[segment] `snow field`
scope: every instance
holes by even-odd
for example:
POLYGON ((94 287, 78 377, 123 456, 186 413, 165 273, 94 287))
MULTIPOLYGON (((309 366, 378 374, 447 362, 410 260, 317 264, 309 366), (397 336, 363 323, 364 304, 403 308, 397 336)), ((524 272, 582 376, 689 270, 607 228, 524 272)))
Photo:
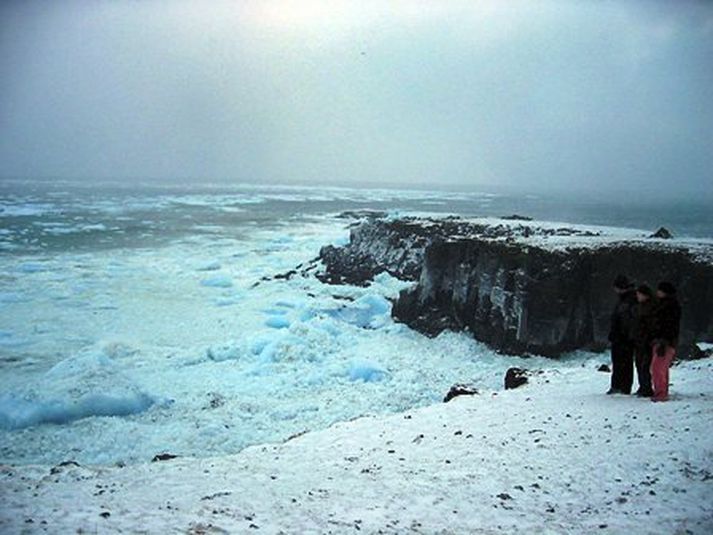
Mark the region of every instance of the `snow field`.
POLYGON ((589 366, 547 371, 522 388, 509 391, 490 391, 393 415, 361 418, 279 443, 249 447, 236 455, 197 459, 185 458, 120 467, 66 466, 2 466, 0 526, 7 531, 73 530, 112 532, 126 531, 235 533, 257 530, 261 533, 533 533, 709 533, 713 525, 713 438, 709 432, 713 410, 713 360, 683 363, 673 369, 673 398, 669 403, 658 404, 630 396, 605 396, 609 376, 589 366))

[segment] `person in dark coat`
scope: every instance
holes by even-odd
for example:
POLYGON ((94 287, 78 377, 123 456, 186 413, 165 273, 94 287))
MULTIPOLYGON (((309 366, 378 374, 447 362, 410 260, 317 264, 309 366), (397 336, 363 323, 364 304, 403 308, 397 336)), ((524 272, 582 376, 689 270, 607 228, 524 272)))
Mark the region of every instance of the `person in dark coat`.
POLYGON ((654 393, 652 399, 654 401, 668 401, 669 371, 670 365, 676 354, 680 326, 681 308, 676 296, 676 288, 669 282, 660 282, 657 288, 657 300, 653 313, 652 344, 652 354, 651 373, 654 393))
POLYGON ((611 344, 612 369, 611 380, 611 386, 607 394, 630 394, 633 381, 634 344, 633 333, 637 302, 633 286, 625 275, 618 275, 614 282, 614 290, 617 294, 618 299, 611 316, 611 325, 608 339, 611 344))
POLYGON ((636 291, 636 297, 638 304, 636 310, 633 333, 635 360, 635 364, 639 386, 636 395, 640 397, 651 397, 653 393, 650 370, 652 354, 653 313, 655 304, 654 299, 653 292, 649 286, 645 285, 640 285, 636 291))

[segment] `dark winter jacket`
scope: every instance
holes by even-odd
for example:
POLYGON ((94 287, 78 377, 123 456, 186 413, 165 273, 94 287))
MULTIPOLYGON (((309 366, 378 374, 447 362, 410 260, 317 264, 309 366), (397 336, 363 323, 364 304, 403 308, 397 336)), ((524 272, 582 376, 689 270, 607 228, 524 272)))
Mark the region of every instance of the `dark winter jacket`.
POLYGON ((618 301, 611 315, 611 325, 608 339, 613 344, 629 344, 633 343, 633 338, 634 324, 636 312, 637 302, 634 290, 633 289, 620 294, 619 295, 618 301))
POLYGON ((661 341, 670 346, 676 346, 678 342, 681 313, 681 308, 676 298, 671 295, 657 301, 654 307, 653 314, 653 320, 652 339, 661 341))
POLYGON ((655 303, 653 299, 648 300, 637 304, 633 330, 633 338, 637 351, 642 352, 650 352, 653 340, 654 318, 654 311, 655 303))

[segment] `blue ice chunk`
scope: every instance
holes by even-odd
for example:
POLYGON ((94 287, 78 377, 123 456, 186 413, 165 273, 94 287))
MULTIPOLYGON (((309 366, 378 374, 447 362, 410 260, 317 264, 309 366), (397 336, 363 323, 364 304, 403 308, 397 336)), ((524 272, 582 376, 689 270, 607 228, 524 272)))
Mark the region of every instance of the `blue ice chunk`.
POLYGON ((318 315, 319 311, 312 308, 304 308, 306 309, 302 310, 299 317, 300 321, 306 322, 312 319, 318 315))
POLYGON ((6 331, 0 331, 0 347, 12 348, 13 347, 19 347, 25 345, 29 343, 26 339, 18 338, 12 332, 6 331))
POLYGON ((124 416, 140 413, 151 407, 156 401, 153 397, 141 392, 136 392, 122 397, 117 397, 104 394, 90 394, 75 400, 57 400, 34 401, 7 396, 0 397, 0 428, 7 429, 18 429, 46 423, 59 424, 65 424, 80 419, 93 416, 124 416))
POLYGON ((283 316, 271 316, 265 322, 268 327, 279 329, 287 328, 291 325, 289 319, 283 316))
POLYGON ((391 305, 389 301, 381 295, 373 294, 367 294, 350 305, 339 309, 326 311, 330 316, 350 324, 363 328, 369 328, 376 329, 384 326, 387 321, 391 309, 391 305))
POLYGON ((46 423, 65 424, 79 419, 96 416, 124 416, 143 412, 153 405, 162 401, 146 392, 112 360, 111 355, 120 357, 126 349, 110 345, 101 350, 90 349, 59 362, 25 389, 0 396, 0 428, 17 429, 46 423))
POLYGON ((386 377, 387 373, 380 365, 369 361, 356 361, 351 363, 348 369, 347 374, 351 381, 356 381, 360 380, 364 382, 373 382, 380 381, 386 377))
POLYGON ((42 264, 35 262, 26 262, 18 265, 18 271, 25 273, 35 273, 45 271, 46 267, 42 264))
POLYGON ((253 355, 260 355, 264 349, 268 344, 274 340, 274 335, 271 334, 270 336, 264 335, 259 336, 252 340, 250 344, 250 350, 253 355))
POLYGON ((233 296, 231 297, 226 297, 220 298, 215 301, 215 305, 218 307, 223 307, 235 305, 241 301, 241 296, 233 296))
POLYGON ((275 362, 277 359, 277 352, 279 348, 279 344, 278 341, 272 341, 264 346, 259 355, 259 362, 265 364, 275 362))
POLYGON ((208 287, 213 287, 224 288, 231 287, 233 284, 232 280, 228 277, 224 275, 216 275, 216 276, 201 280, 201 285, 208 287))

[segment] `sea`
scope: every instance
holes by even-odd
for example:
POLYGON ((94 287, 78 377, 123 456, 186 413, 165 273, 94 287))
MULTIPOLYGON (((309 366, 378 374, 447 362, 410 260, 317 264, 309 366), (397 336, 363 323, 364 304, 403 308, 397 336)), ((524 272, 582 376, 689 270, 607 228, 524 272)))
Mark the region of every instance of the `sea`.
POLYGON ((576 352, 557 360, 500 355, 463 333, 446 332, 435 338, 425 337, 390 319, 391 299, 411 284, 382 273, 367 287, 326 285, 313 276, 273 278, 317 257, 322 246, 348 244, 351 220, 340 216, 343 212, 368 209, 399 215, 499 216, 517 214, 552 221, 656 230, 662 224, 680 238, 713 238, 713 214, 706 202, 642 202, 485 191, 242 185, 170 185, 53 181, 3 180, 0 189, 0 464, 52 464, 70 460, 94 464, 146 463, 160 453, 198 457, 229 455, 249 446, 275 442, 358 417, 391 413, 440 402, 453 383, 471 383, 484 395, 497 395, 507 367, 593 366, 607 360, 607 355, 576 352))

